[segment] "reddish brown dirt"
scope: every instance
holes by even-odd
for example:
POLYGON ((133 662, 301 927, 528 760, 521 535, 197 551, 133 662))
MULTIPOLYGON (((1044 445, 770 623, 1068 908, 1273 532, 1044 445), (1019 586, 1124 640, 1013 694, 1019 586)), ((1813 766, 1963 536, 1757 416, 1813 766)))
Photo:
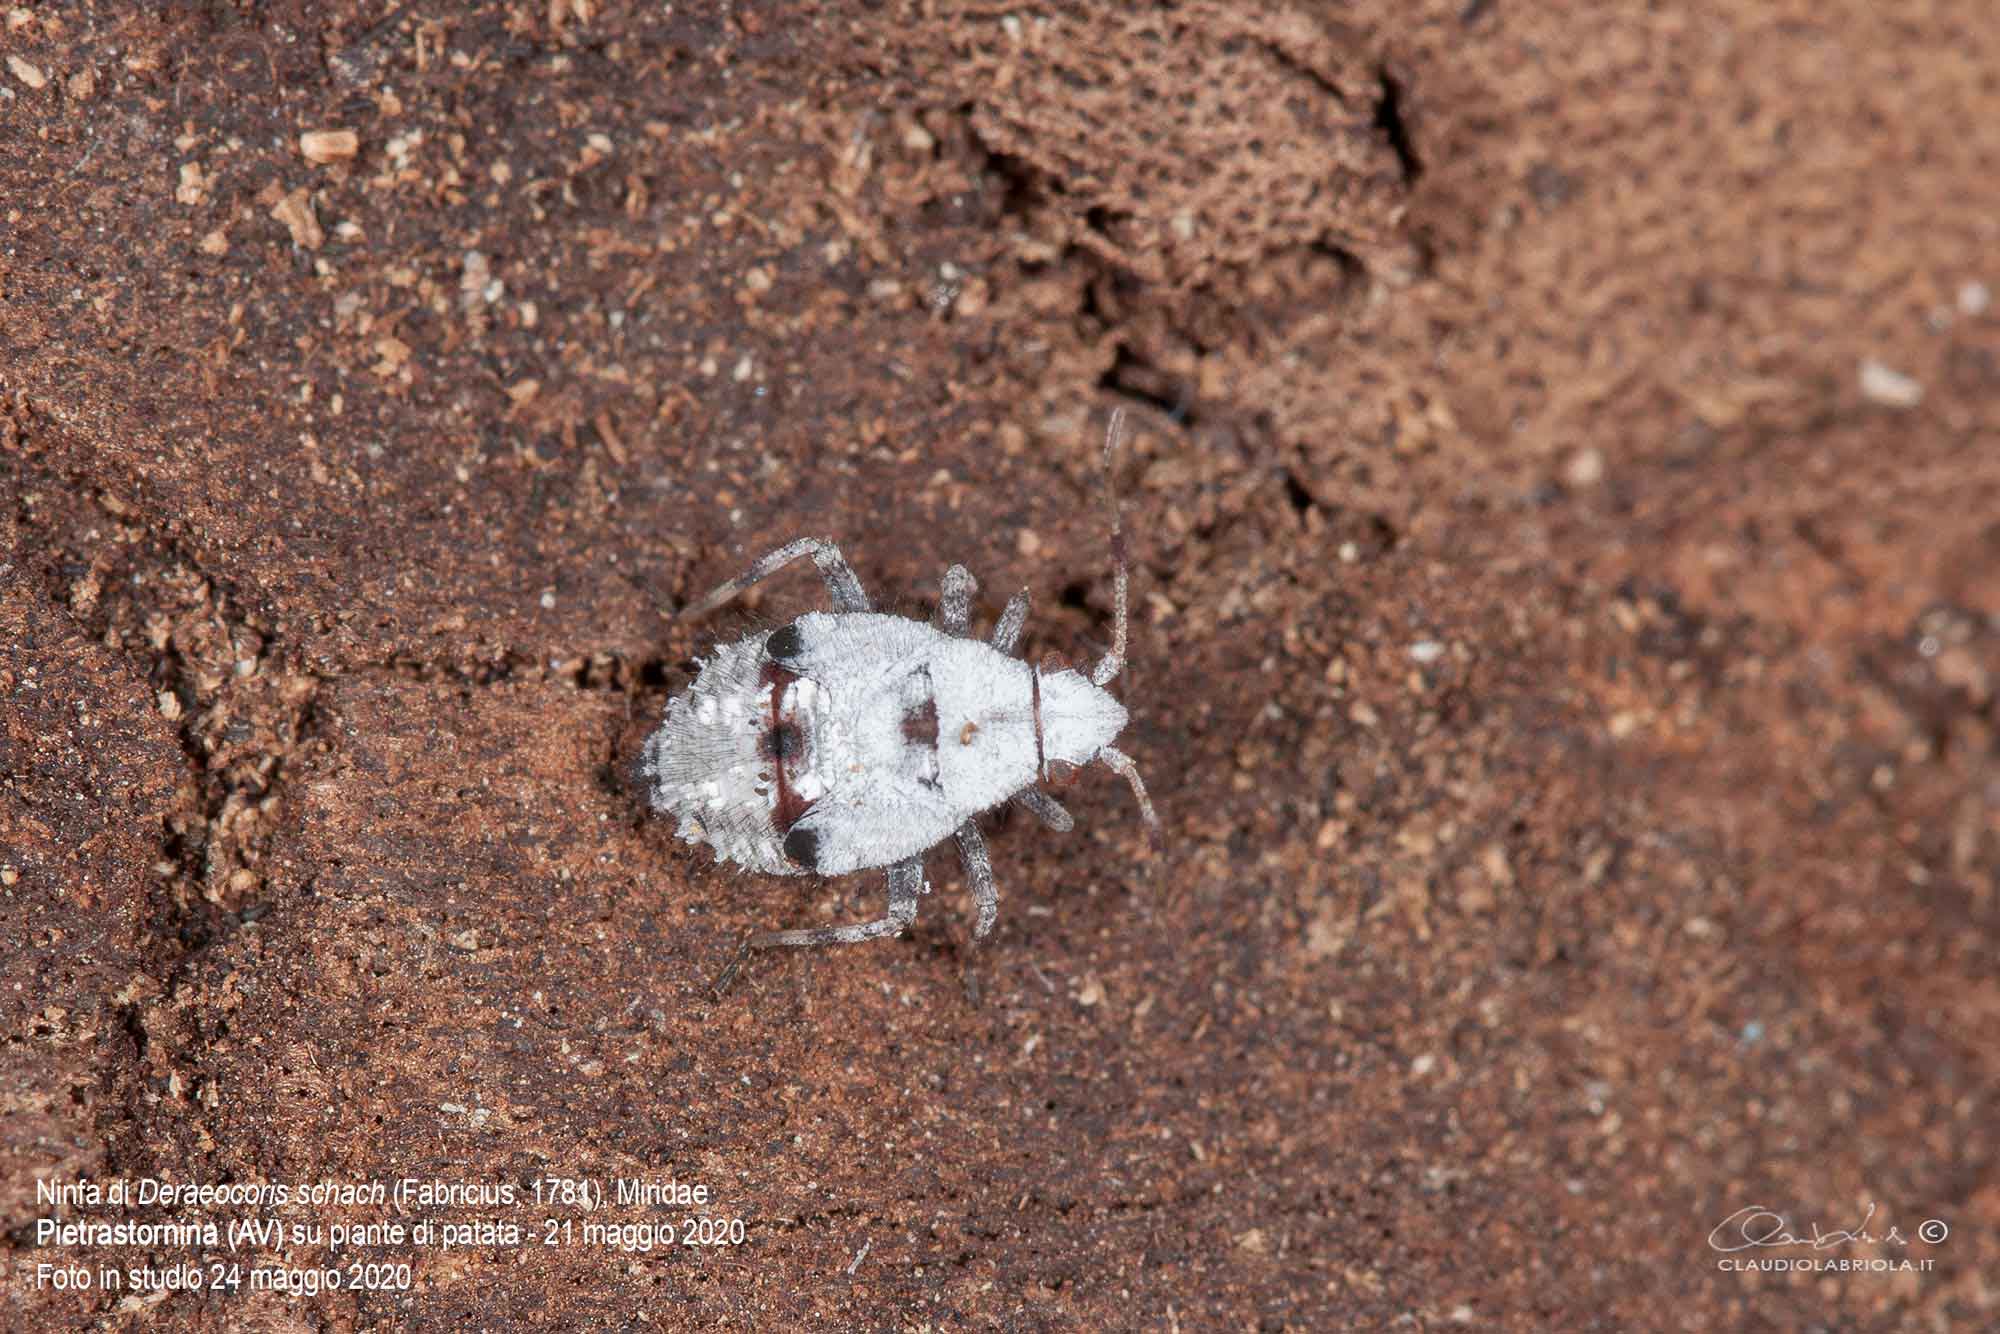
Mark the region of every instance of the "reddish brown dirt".
MULTIPOLYGON (((1310 5, 644 5, 598 0, 432 6, 27 4, 0 12, 0 1202, 9 1328, 1969 1329, 2000 1322, 1995 937, 2000 920, 2000 334, 2000 35, 1983 0, 1634 6, 1310 5), (833 533, 881 599, 922 614, 952 560, 983 578, 982 618, 1020 585, 1038 597, 1028 651, 1088 652, 1109 609, 1094 440, 1120 402, 1137 428, 1121 464, 1137 569, 1129 737, 1170 834, 1157 858, 1115 780, 1083 782, 1068 838, 995 822, 1002 928, 975 953, 951 856, 904 940, 753 963, 723 999, 705 989, 745 929, 875 913, 881 886, 732 877, 644 812, 628 766, 694 654, 744 616, 684 624, 673 611, 781 539, 833 533), (647 1176, 706 1184, 743 1245, 633 1252, 541 1243, 544 1207, 443 1211, 522 1224, 521 1245, 244 1252, 241 1264, 412 1261, 408 1292, 76 1294, 36 1287, 35 1219, 168 1215, 36 1205, 36 1179, 217 1182, 647 1176), (1765 1204, 1803 1231, 1855 1225, 1876 1233, 1821 1257, 1932 1262, 1922 1272, 1731 1272, 1708 1236, 1734 1209, 1765 1204), (355 155, 310 161, 300 134, 352 130, 355 155)), ((799 574, 759 598, 758 617, 819 605, 799 574)), ((194 1252, 169 1246, 85 1258, 165 1266, 194 1252)), ((383 1209, 293 1210, 292 1222, 371 1221, 383 1209)))

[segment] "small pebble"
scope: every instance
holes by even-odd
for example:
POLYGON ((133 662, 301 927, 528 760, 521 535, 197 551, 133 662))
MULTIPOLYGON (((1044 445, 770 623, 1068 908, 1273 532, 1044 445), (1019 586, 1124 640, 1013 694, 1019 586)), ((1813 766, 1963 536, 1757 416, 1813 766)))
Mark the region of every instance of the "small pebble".
POLYGON ((303 157, 318 166, 354 158, 358 150, 358 135, 350 129, 306 131, 299 136, 299 148, 303 157))
POLYGON ((1604 478, 1605 462, 1602 453, 1594 447, 1577 451, 1570 459, 1565 470, 1565 478, 1572 487, 1582 488, 1594 486, 1604 478))
POLYGON ((1862 361, 1859 373, 1860 387, 1864 396, 1875 403, 1900 408, 1913 408, 1921 402, 1924 392, 1923 387, 1913 378, 1872 359, 1862 361))

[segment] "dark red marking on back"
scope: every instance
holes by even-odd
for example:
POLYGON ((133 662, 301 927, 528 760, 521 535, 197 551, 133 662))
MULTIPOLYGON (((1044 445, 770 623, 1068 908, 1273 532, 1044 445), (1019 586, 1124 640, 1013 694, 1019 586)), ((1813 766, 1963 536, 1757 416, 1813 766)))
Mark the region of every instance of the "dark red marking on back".
POLYGON ((934 697, 926 695, 921 704, 905 713, 901 725, 902 734, 907 742, 913 745, 936 748, 939 731, 939 720, 934 697))
POLYGON ((1040 673, 1039 669, 1031 668, 1031 693, 1038 777, 1046 777, 1046 764, 1044 752, 1043 725, 1041 704, 1040 673))
POLYGON ((815 804, 798 794, 790 781, 795 767, 807 761, 804 730, 797 716, 785 713, 784 702, 788 688, 799 679, 798 674, 775 662, 766 661, 760 673, 760 685, 770 686, 769 724, 759 749, 773 761, 776 795, 771 814, 774 831, 782 838, 815 804))

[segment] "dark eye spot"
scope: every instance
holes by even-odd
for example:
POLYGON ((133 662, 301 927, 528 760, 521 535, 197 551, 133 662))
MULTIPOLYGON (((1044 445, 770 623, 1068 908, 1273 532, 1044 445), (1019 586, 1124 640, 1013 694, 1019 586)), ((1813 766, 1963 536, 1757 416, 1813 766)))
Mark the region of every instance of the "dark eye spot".
POLYGON ((766 640, 766 652, 768 657, 775 661, 783 662, 796 659, 802 651, 802 637, 796 622, 787 625, 772 633, 766 640))
POLYGON ((785 836, 782 849, 789 860, 809 871, 817 870, 819 837, 815 829, 795 827, 785 836))

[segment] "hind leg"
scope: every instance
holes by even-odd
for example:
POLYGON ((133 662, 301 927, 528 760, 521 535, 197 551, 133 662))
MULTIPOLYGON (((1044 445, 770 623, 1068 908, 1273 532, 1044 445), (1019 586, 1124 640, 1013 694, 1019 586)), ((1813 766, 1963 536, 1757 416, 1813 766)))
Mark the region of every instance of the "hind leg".
POLYGON ((750 948, 796 947, 852 943, 898 935, 914 921, 923 880, 922 859, 919 855, 891 865, 888 872, 888 909, 885 917, 867 922, 847 925, 773 931, 754 936, 748 943, 750 948))
POLYGON ((977 911, 973 934, 974 941, 983 939, 989 934, 997 918, 997 894, 989 856, 982 836, 973 822, 968 819, 954 834, 977 911))
POLYGON ((934 627, 954 636, 964 636, 968 626, 971 601, 978 588, 977 581, 964 566, 955 564, 946 570, 941 581, 940 599, 931 621, 934 627))
POLYGON ((870 610, 870 602, 859 580, 831 539, 802 538, 767 554, 739 576, 724 583, 682 614, 684 618, 692 618, 714 610, 798 558, 810 555, 826 583, 834 612, 864 612, 870 610))
POLYGON ((923 884, 922 856, 915 856, 892 865, 888 872, 889 905, 885 917, 868 922, 834 926, 773 931, 750 936, 741 945, 727 967, 710 987, 717 997, 731 984, 749 950, 783 947, 800 947, 853 943, 899 935, 914 921, 923 884))

